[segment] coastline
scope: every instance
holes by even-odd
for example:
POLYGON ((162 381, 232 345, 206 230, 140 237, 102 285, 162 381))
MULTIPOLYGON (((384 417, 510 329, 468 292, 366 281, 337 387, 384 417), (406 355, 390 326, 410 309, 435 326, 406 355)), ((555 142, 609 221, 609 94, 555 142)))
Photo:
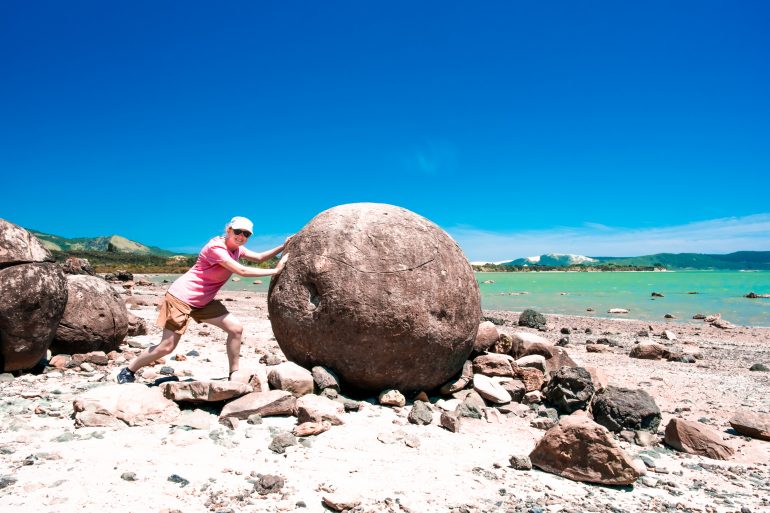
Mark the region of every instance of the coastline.
MULTIPOLYGON (((9 510, 45 513, 76 510, 95 511, 108 504, 115 513, 134 511, 293 511, 301 501, 309 511, 323 511, 322 498, 331 493, 358 494, 366 513, 527 511, 535 505, 545 511, 670 511, 680 504, 692 511, 729 512, 745 507, 762 512, 770 489, 770 443, 735 435, 728 422, 737 409, 770 412, 770 373, 748 371, 750 363, 770 363, 770 329, 744 328, 723 331, 713 327, 548 314, 545 332, 517 326, 518 313, 485 309, 483 315, 498 318, 501 333, 527 332, 539 335, 554 343, 564 336, 562 329, 571 330, 565 350, 578 365, 598 368, 610 385, 647 391, 663 413, 654 446, 644 447, 616 437, 616 443, 631 456, 654 465, 631 487, 613 488, 572 481, 539 470, 515 471, 507 462, 512 455, 527 455, 545 432, 537 426, 538 412, 523 405, 509 414, 488 406, 482 419, 465 419, 461 431, 453 434, 437 425, 417 426, 406 421, 412 402, 401 408, 379 406, 374 397, 360 403, 360 411, 344 414, 344 423, 277 454, 267 449, 274 433, 293 429, 294 417, 267 417, 252 425, 244 421, 230 429, 217 423, 216 406, 187 406, 186 414, 202 419, 195 429, 161 423, 130 427, 75 428, 70 415, 73 399, 92 387, 110 386, 111 375, 144 345, 157 343, 161 330, 153 325, 165 286, 135 286, 130 294, 118 286, 131 312, 148 323, 148 335, 129 337, 111 368, 89 371, 66 369, 0 381, 0 426, 0 475, 13 475, 15 483, 0 490, 0 498, 9 510), (661 443, 663 427, 674 417, 706 423, 736 449, 736 455, 725 462, 676 452, 661 443), (649 339, 698 356, 694 364, 628 358, 628 351, 644 329, 649 339), (278 493, 256 494, 254 483, 263 474, 278 475, 286 482, 278 493), (589 340, 612 339, 602 352, 589 351, 589 340), (663 330, 673 331, 678 340, 662 341, 663 330), (137 493, 139 487, 152 487, 153 494, 137 493), (95 474, 101 486, 93 486, 95 474)), ((226 379, 225 333, 193 322, 172 356, 139 374, 139 383, 152 385, 166 365, 181 379, 226 379)), ((241 369, 253 369, 285 359, 272 333, 264 292, 223 291, 218 296, 244 324, 241 369)), ((434 414, 438 419, 439 397, 430 397, 434 414)))

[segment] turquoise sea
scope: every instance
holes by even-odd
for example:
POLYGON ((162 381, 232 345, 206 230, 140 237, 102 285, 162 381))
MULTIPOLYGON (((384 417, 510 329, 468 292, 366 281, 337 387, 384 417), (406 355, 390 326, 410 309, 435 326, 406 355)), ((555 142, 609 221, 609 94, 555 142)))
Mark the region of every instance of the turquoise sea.
MULTIPOLYGON (((770 271, 745 272, 735 271, 678 271, 674 272, 535 272, 509 273, 475 273, 482 295, 482 309, 520 311, 528 307, 546 313, 616 317, 661 321, 666 313, 674 315, 677 321, 690 321, 695 313, 721 313, 722 317, 738 325, 770 327, 770 299, 748 299, 743 296, 752 291, 758 294, 770 293, 770 271), (624 308, 630 310, 629 314, 621 316, 606 314, 609 308, 624 308), (664 294, 663 298, 651 298, 652 291, 664 294), (592 308, 594 312, 587 312, 587 308, 592 308)), ((261 278, 262 284, 254 284, 255 278, 242 278, 238 281, 229 281, 223 289, 268 292, 269 278, 261 278)), ((153 281, 174 280, 178 275, 149 275, 153 281)))

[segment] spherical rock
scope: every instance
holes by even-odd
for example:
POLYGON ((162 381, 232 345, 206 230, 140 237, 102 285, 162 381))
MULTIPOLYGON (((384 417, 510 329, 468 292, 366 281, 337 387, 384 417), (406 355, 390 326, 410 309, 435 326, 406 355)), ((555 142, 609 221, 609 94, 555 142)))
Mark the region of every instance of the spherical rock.
POLYGON ((0 371, 11 371, 32 368, 45 356, 65 307, 67 296, 66 280, 60 267, 54 263, 51 254, 36 237, 26 230, 0 218, 0 371))
POLYGON ((56 335, 51 345, 51 349, 54 354, 61 353, 67 354, 84 353, 100 350, 106 352, 116 350, 127 335, 129 325, 128 312, 124 303, 117 291, 106 281, 100 277, 87 275, 67 275, 68 298, 65 311, 56 331, 56 335))
POLYGON ((334 371, 343 385, 357 390, 375 392, 390 388, 406 391, 430 390, 445 383, 459 371, 472 350, 481 313, 479 291, 472 269, 457 244, 438 226, 408 210, 390 205, 361 203, 338 206, 321 213, 293 237, 286 251, 291 255, 283 273, 271 281, 268 300, 269 314, 276 340, 287 358, 307 368, 320 364, 334 371))
POLYGON ((67 302, 67 288, 65 276, 57 264, 45 262, 14 265, 0 270, 0 368, 5 372, 32 368, 44 357, 55 334, 67 302))

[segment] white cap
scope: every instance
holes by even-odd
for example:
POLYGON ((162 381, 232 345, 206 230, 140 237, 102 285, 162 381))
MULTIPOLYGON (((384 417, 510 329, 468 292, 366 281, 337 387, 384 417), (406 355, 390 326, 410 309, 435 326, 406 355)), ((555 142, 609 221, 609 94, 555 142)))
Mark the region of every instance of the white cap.
POLYGON ((245 230, 253 234, 253 223, 248 219, 244 217, 236 216, 231 219, 227 226, 228 228, 245 230))

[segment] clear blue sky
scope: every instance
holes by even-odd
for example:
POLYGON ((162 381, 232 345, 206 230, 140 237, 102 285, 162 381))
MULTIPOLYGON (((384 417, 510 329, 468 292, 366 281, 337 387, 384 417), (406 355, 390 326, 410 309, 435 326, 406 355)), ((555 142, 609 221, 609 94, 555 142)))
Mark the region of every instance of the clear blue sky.
POLYGON ((4 0, 0 12, 0 216, 23 226, 68 237, 119 234, 146 244, 195 251, 234 214, 257 220, 254 248, 298 230, 318 212, 341 203, 369 201, 397 204, 427 217, 456 237, 471 260, 499 260, 552 251, 621 255, 683 250, 720 252, 770 248, 770 3, 762 1, 545 2, 353 1, 32 2, 4 0))

